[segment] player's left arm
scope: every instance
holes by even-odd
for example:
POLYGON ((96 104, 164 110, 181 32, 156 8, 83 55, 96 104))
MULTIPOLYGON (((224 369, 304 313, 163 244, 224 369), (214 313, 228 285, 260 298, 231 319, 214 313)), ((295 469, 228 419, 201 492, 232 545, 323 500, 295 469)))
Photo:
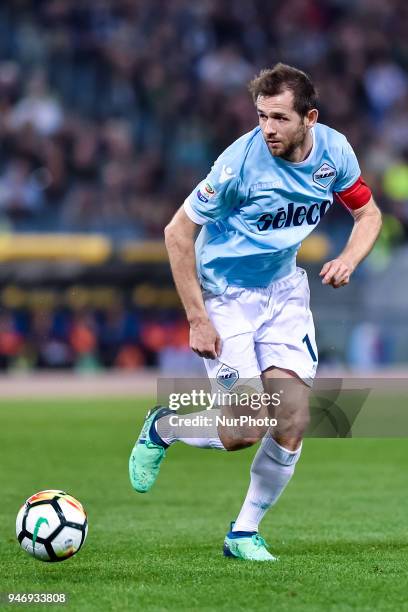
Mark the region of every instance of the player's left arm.
POLYGON ((344 249, 338 257, 324 264, 319 275, 322 277, 322 283, 330 285, 335 288, 338 288, 349 283, 351 275, 355 269, 360 263, 370 252, 373 247, 380 232, 382 224, 381 213, 370 192, 370 194, 368 202, 359 207, 351 206, 341 198, 341 194, 337 194, 338 199, 348 208, 354 219, 354 225, 348 241, 344 249))

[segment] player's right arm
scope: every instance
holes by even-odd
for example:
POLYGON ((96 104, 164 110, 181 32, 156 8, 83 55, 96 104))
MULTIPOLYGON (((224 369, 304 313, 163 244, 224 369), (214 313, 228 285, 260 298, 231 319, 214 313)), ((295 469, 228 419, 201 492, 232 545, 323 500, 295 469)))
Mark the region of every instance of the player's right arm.
POLYGON ((190 326, 190 348, 202 357, 214 359, 221 354, 221 342, 218 334, 211 322, 206 311, 196 271, 196 262, 194 242, 197 231, 200 226, 190 219, 182 206, 176 213, 171 221, 165 228, 165 242, 168 253, 173 276, 177 290, 185 310, 190 326))
POLYGON ((241 185, 239 173, 248 136, 244 135, 224 151, 215 162, 209 174, 191 193, 165 229, 165 240, 175 284, 190 324, 190 346, 196 353, 205 358, 215 359, 221 352, 221 340, 207 314, 197 273, 195 249, 195 237, 199 227, 208 223, 213 223, 228 216, 233 206, 239 202, 241 185))

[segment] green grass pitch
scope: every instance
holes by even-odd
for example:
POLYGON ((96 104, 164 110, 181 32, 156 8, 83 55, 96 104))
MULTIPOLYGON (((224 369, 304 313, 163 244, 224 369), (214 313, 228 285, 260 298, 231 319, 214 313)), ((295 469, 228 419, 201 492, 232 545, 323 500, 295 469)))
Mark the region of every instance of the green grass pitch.
POLYGON ((230 520, 237 514, 246 489, 253 449, 234 453, 189 448, 180 444, 170 449, 155 488, 144 496, 131 491, 127 473, 128 455, 149 402, 129 399, 67 400, 22 402, 3 400, 0 409, 0 592, 67 592, 70 610, 212 610, 337 611, 408 610, 406 581, 408 546, 407 521, 407 448, 405 439, 305 440, 303 455, 294 477, 280 501, 265 518, 261 532, 280 561, 275 564, 250 564, 222 558, 222 542, 230 520), (78 556, 56 565, 38 562, 19 549, 14 533, 15 517, 21 503, 32 493, 45 488, 65 489, 84 503, 89 515, 89 536, 78 556))

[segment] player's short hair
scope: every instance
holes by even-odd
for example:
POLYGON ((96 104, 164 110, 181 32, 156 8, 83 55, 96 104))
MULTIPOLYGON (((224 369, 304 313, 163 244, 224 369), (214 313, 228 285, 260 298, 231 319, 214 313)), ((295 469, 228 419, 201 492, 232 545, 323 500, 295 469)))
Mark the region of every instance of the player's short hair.
POLYGON ((308 75, 304 72, 294 67, 282 63, 278 63, 272 68, 264 69, 249 83, 248 88, 256 104, 259 95, 267 97, 277 95, 286 90, 292 91, 294 99, 294 109, 300 116, 304 117, 308 111, 317 107, 318 97, 318 93, 313 83, 308 75))

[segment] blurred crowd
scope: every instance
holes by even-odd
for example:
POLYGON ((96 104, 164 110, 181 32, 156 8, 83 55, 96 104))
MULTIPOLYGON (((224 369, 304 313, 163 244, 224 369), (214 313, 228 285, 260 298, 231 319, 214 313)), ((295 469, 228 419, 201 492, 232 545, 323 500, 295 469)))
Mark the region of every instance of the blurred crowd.
POLYGON ((15 0, 0 4, 0 230, 106 232, 114 239, 160 237, 165 223, 205 173, 222 149, 257 122, 246 84, 261 68, 282 60, 309 71, 320 90, 320 120, 346 133, 357 153, 366 178, 386 213, 386 239, 392 243, 406 239, 408 223, 408 6, 405 0, 269 0, 201 0, 195 3, 188 0, 97 0, 87 3, 76 0, 15 0))
MULTIPOLYGON (((157 367, 163 372, 194 371, 194 355, 189 348, 189 328, 180 311, 166 310, 159 312, 144 312, 127 303, 119 300, 108 307, 79 309, 65 306, 50 308, 2 308, 0 314, 0 370, 15 371, 25 371, 33 369, 64 369, 71 368, 84 373, 112 367, 125 370, 133 370, 145 367, 157 367)), ((201 371, 201 360, 197 356, 196 371, 201 371)))

